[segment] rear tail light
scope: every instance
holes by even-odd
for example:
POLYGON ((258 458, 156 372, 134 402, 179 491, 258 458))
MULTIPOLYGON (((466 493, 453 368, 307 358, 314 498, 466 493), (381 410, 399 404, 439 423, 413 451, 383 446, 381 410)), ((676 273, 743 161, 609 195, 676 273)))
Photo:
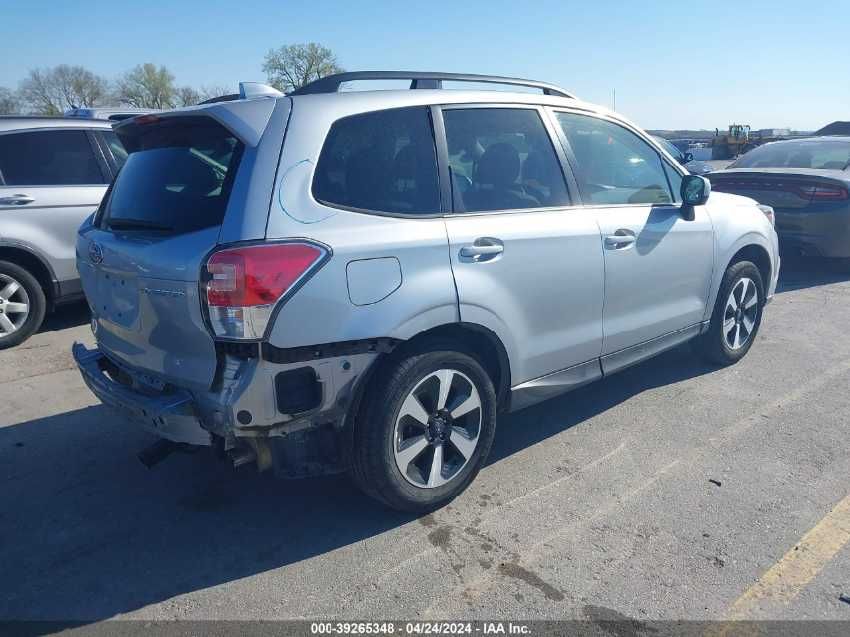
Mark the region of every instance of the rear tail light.
POLYGON ((221 250, 212 254, 205 265, 205 294, 211 327, 216 336, 243 339, 258 339, 263 337, 275 306, 291 293, 320 267, 328 255, 328 250, 320 245, 304 242, 285 243, 238 247, 221 250))
POLYGON ((848 191, 842 187, 836 186, 820 186, 812 186, 801 188, 802 192, 807 196, 811 197, 812 201, 842 201, 848 199, 848 191))

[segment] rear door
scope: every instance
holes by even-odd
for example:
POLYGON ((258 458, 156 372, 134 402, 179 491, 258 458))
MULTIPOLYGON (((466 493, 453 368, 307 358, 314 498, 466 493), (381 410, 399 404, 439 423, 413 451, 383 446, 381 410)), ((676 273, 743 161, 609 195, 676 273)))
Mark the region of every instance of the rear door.
POLYGON ((85 129, 63 129, 30 130, 0 134, 0 239, 27 245, 47 258, 58 281, 67 283, 78 279, 73 255, 76 232, 83 220, 94 212, 101 200, 111 175, 91 136, 85 129))
MULTIPOLYGON (((605 266, 604 330, 603 356, 694 326, 701 322, 705 313, 714 260, 713 226, 704 206, 695 207, 693 219, 687 220, 682 213, 679 194, 682 175, 639 135, 616 122, 580 113, 558 111, 554 113, 570 156, 585 208, 597 220, 601 232, 605 266)), ((610 371, 634 361, 628 355, 603 361, 603 370, 610 371)))
POLYGON ((130 153, 93 224, 81 230, 78 243, 80 269, 85 293, 91 305, 99 346, 126 364, 188 387, 207 388, 212 380, 216 362, 214 345, 203 318, 199 279, 204 258, 216 244, 244 149, 241 140, 211 117, 180 117, 130 126, 124 129, 123 140, 130 153))
POLYGON ((461 320, 492 327, 509 349, 513 386, 571 367, 593 361, 599 356, 602 338, 603 262, 599 233, 593 213, 574 206, 543 109, 535 106, 443 106, 442 113, 454 213, 446 218, 452 265, 459 299, 461 320))

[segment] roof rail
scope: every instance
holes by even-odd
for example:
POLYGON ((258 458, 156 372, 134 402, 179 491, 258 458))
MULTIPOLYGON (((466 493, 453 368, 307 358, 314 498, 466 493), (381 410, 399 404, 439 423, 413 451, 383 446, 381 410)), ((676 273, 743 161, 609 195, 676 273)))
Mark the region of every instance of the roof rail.
POLYGON ((327 76, 314 81, 288 94, 297 95, 338 92, 340 85, 345 82, 371 80, 411 80, 410 89, 440 89, 444 81, 487 83, 520 86, 539 89, 545 94, 575 99, 574 95, 554 85, 538 81, 507 77, 467 74, 432 72, 382 71, 360 71, 356 72, 345 72, 327 76))

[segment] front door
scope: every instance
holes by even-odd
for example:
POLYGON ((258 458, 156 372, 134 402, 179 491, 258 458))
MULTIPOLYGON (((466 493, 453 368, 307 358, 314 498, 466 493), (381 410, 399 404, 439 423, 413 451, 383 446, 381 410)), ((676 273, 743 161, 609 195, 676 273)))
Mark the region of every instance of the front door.
POLYGON ((602 340, 603 260, 598 228, 593 211, 574 207, 542 111, 536 107, 464 107, 443 107, 454 214, 446 218, 452 265, 458 293, 461 320, 487 326, 497 333, 509 352, 513 386, 590 361, 588 372, 597 369, 602 340))
MULTIPOLYGON (((605 290, 603 324, 603 356, 696 326, 701 322, 705 313, 714 260, 713 226, 704 207, 696 207, 690 216, 682 213, 679 193, 681 174, 644 139, 616 122, 579 114, 558 111, 555 115, 571 150, 571 159, 584 203, 594 214, 601 232, 605 266, 605 290)), ((606 366, 603 358, 603 368, 612 372, 617 360, 606 366)))

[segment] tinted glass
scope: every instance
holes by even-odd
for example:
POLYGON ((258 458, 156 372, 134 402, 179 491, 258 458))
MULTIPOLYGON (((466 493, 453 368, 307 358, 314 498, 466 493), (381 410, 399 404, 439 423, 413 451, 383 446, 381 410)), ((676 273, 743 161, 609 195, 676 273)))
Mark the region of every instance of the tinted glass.
POLYGON ((80 130, 50 130, 0 135, 0 171, 5 185, 78 185, 107 183, 96 160, 92 147, 85 132, 80 130))
POLYGON ((380 111, 348 117, 335 122, 328 135, 320 156, 313 185, 314 198, 323 203, 379 212, 414 214, 438 213, 440 209, 436 154, 428 111, 422 107, 380 111))
POLYGON ((113 186, 106 212, 106 225, 113 229, 147 230, 180 233, 221 224, 229 197, 233 178, 241 156, 241 144, 227 130, 203 117, 203 122, 171 120, 169 125, 155 126, 147 125, 144 133, 134 139, 127 159, 113 186))
POLYGON ((112 154, 116 163, 116 167, 120 169, 124 164, 127 158, 128 154, 126 150, 116 134, 111 130, 102 132, 103 138, 112 154))
POLYGON ((808 168, 845 170, 850 164, 850 141, 840 140, 821 140, 802 140, 767 144, 756 148, 745 154, 730 166, 736 168, 808 168))
POLYGON ((668 140, 664 138, 660 137, 653 137, 661 146, 667 152, 674 158, 678 160, 683 159, 683 152, 668 140))
POLYGON ((681 203, 681 185, 683 176, 669 165, 667 162, 663 162, 663 166, 667 176, 673 196, 673 200, 677 203, 681 203))
POLYGON ((448 109, 443 112, 446 130, 455 210, 468 212, 535 208, 568 205, 569 199, 564 177, 550 138, 537 111, 532 109, 478 108, 474 109, 448 109))
POLYGON ((660 156, 650 145, 636 135, 619 125, 593 117, 566 113, 557 113, 557 119, 571 146, 577 162, 576 175, 584 202, 599 204, 665 204, 673 201, 660 156))

